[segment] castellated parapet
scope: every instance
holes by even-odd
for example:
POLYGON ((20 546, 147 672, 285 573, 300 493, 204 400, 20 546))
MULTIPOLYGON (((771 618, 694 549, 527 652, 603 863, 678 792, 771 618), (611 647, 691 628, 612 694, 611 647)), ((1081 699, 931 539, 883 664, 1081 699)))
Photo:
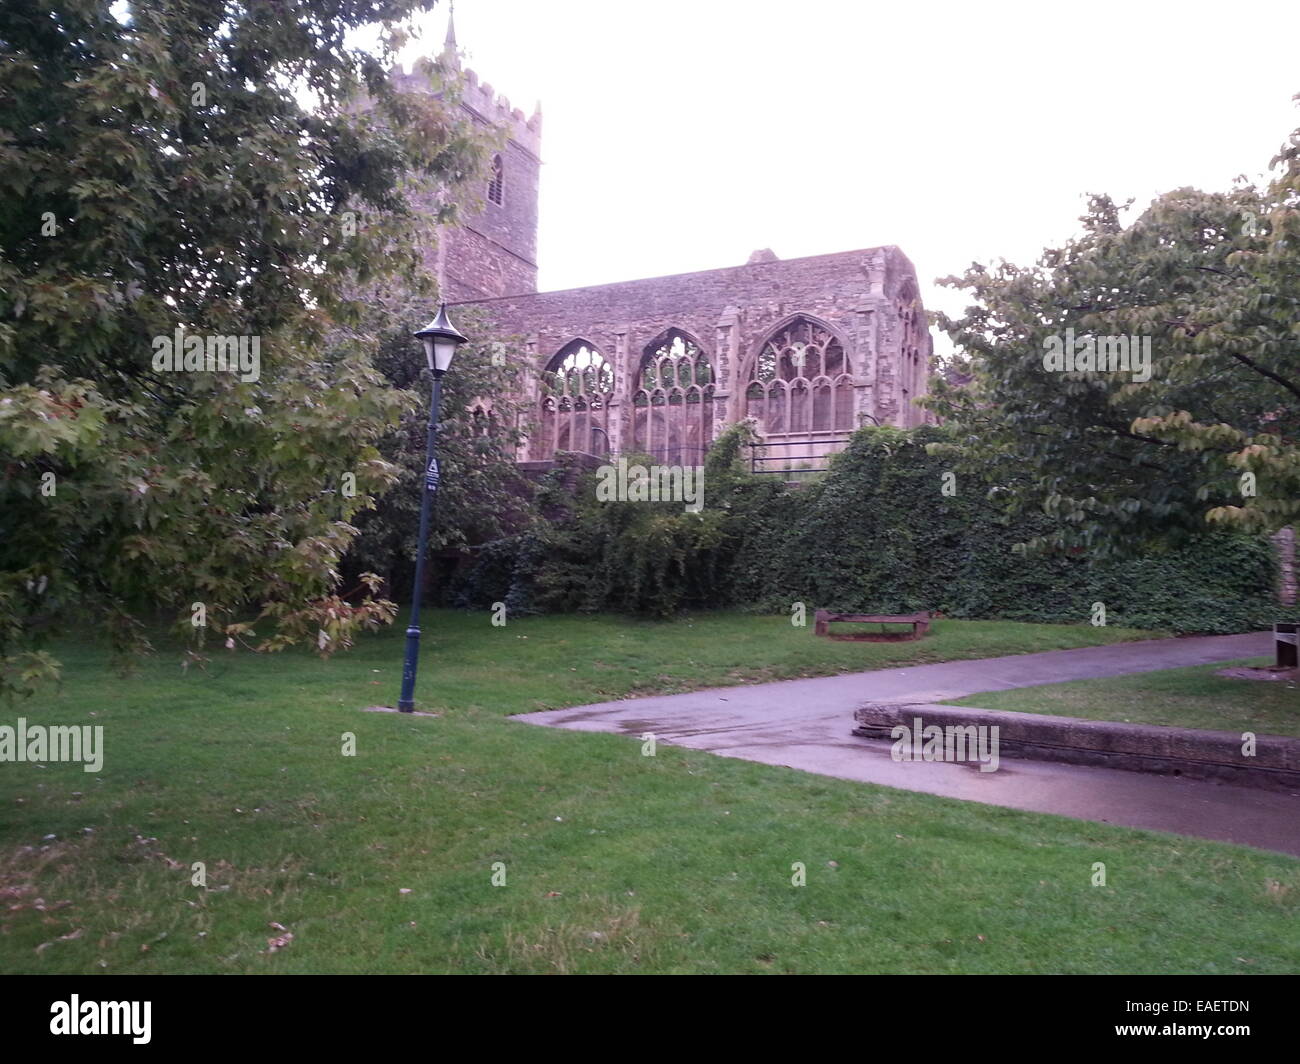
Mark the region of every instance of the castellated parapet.
MULTIPOLYGON (((509 139, 540 161, 542 115, 539 108, 528 118, 521 109, 513 107, 505 95, 497 95, 491 83, 481 82, 476 72, 468 68, 460 68, 452 59, 448 66, 461 77, 460 104, 483 124, 507 131, 509 139)), ((416 61, 408 72, 400 64, 394 65, 389 72, 390 82, 402 92, 440 92, 427 73, 421 73, 421 62, 416 61)))

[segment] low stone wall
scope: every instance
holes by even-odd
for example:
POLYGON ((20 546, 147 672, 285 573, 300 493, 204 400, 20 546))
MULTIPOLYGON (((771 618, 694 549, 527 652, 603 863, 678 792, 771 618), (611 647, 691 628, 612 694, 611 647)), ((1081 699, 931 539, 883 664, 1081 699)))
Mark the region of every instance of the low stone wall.
POLYGON ((1262 734, 1254 736, 1254 756, 1245 756, 1243 733, 1208 731, 928 704, 868 704, 856 710, 854 736, 890 742, 892 729, 901 724, 911 729, 918 718, 923 726, 998 727, 999 755, 1186 776, 1272 790, 1300 791, 1300 739, 1262 734))

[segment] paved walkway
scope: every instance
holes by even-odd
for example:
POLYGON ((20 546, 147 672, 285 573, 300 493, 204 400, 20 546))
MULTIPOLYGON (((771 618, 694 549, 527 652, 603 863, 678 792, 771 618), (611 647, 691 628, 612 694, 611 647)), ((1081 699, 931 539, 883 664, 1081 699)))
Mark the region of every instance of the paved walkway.
POLYGON ((894 762, 889 744, 852 737, 853 711, 867 701, 938 703, 980 692, 1165 669, 1272 654, 1271 633, 1241 635, 1160 640, 908 667, 620 701, 516 716, 514 720, 575 730, 640 734, 653 731, 657 740, 737 758, 989 804, 1216 839, 1300 855, 1300 796, 1139 772, 1006 758, 996 772, 982 773, 974 766, 937 762, 894 762))

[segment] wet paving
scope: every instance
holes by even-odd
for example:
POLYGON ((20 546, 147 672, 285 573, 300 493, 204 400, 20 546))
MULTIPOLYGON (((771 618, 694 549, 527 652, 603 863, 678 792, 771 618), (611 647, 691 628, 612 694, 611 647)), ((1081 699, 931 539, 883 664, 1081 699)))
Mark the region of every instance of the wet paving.
POLYGON ((517 716, 515 720, 573 730, 623 733, 636 738, 652 732, 657 741, 772 765, 987 804, 1232 842, 1300 856, 1300 795, 1134 771, 1003 757, 996 772, 980 772, 977 765, 891 759, 891 743, 851 737, 854 709, 868 701, 935 703, 979 692, 1217 662, 1272 653, 1270 633, 1164 640, 902 668, 628 700, 517 716))

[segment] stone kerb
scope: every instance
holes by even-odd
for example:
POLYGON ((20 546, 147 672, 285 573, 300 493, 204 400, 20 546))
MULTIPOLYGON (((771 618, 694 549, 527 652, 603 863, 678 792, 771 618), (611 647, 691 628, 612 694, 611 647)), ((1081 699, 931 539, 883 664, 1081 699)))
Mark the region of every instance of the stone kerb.
POLYGON ((900 724, 912 729, 916 720, 941 727, 998 726, 1000 755, 1186 776, 1273 790, 1300 791, 1300 739, 1266 734, 1255 735, 1253 756, 1243 755, 1246 740, 1241 732, 1209 731, 919 703, 869 703, 856 710, 854 736, 877 740, 891 740, 891 730, 900 724))

